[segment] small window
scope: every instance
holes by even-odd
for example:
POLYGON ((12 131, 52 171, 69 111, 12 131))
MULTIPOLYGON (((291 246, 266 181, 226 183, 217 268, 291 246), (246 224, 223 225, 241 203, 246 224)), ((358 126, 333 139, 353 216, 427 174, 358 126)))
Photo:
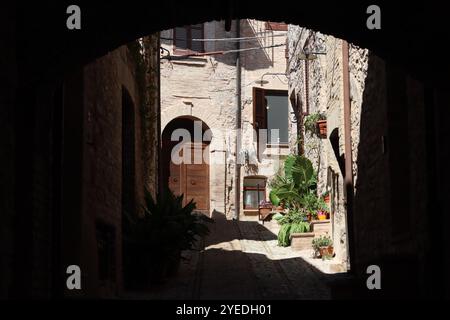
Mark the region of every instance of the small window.
POLYGON ((260 201, 265 200, 266 194, 266 179, 259 177, 248 177, 244 179, 244 187, 243 196, 244 200, 243 201, 244 209, 258 209, 260 201))
POLYGON ((204 46, 202 41, 193 41, 193 39, 202 39, 204 35, 204 29, 203 24, 194 25, 175 28, 173 37, 174 41, 174 51, 181 51, 204 52, 204 46))

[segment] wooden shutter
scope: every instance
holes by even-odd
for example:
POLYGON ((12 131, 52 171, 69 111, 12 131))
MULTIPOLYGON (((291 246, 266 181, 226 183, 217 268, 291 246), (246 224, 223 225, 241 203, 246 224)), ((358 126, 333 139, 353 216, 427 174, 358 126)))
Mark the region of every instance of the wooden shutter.
POLYGON ((185 50, 189 48, 188 37, 189 30, 188 27, 178 27, 173 29, 174 48, 179 49, 185 50))
POLYGON ((190 45, 189 49, 190 49, 195 52, 203 52, 204 50, 204 43, 199 41, 192 41, 192 39, 197 39, 202 38, 204 37, 204 33, 203 24, 196 24, 198 25, 194 25, 190 26, 190 36, 189 34, 190 45))
POLYGON ((174 46, 175 50, 179 51, 180 54, 185 54, 191 52, 204 52, 204 43, 200 41, 192 41, 192 39, 204 38, 204 24, 197 24, 197 25, 178 27, 173 29, 174 46))
POLYGON ((259 155, 261 147, 265 149, 265 146, 260 146, 259 135, 259 129, 267 129, 267 111, 266 106, 265 93, 264 89, 253 87, 253 106, 254 116, 253 123, 257 136, 257 154, 259 160, 259 155))
POLYGON ((255 87, 253 89, 253 97, 254 119, 254 126, 255 130, 262 129, 267 129, 267 112, 265 98, 264 89, 263 89, 255 87))

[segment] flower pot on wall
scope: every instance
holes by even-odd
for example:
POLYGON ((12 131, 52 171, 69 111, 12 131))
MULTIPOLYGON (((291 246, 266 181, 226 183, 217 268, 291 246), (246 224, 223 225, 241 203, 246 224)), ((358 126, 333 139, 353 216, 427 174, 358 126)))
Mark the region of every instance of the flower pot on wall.
POLYGON ((321 137, 326 138, 327 134, 327 121, 325 120, 318 120, 317 123, 319 129, 319 133, 321 137))
POLYGON ((331 246, 327 246, 321 247, 319 249, 319 253, 320 257, 325 258, 329 258, 333 257, 334 251, 333 246, 329 245, 331 246))

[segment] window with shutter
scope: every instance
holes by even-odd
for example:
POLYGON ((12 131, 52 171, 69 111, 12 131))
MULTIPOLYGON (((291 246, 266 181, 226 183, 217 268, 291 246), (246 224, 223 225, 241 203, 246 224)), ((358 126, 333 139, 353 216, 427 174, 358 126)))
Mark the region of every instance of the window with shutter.
POLYGON ((266 146, 262 146, 263 142, 259 140, 261 137, 260 130, 267 129, 267 115, 266 102, 264 93, 264 89, 253 87, 253 98, 254 120, 253 125, 257 135, 257 151, 258 159, 261 151, 262 153, 266 146))
POLYGON ((254 121, 253 124, 257 134, 257 144, 258 156, 267 146, 272 147, 276 147, 285 146, 289 144, 288 123, 289 112, 288 101, 288 93, 284 90, 270 90, 254 87, 253 92, 254 121), (263 141, 259 131, 264 129, 267 130, 267 139, 263 141))
POLYGON ((253 90, 254 113, 254 123, 255 129, 267 129, 267 123, 266 119, 267 119, 265 94, 264 89, 259 88, 255 87, 253 90))
POLYGON ((198 24, 196 25, 186 26, 182 27, 178 27, 173 30, 174 48, 174 52, 181 54, 186 54, 194 52, 204 52, 204 46, 202 41, 193 41, 193 39, 200 39, 204 38, 204 24, 198 24))

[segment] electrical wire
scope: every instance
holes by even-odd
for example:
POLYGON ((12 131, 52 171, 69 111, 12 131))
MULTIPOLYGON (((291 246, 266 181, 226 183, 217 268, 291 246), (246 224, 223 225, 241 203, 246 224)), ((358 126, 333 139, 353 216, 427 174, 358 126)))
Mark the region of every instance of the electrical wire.
MULTIPOLYGON (((216 38, 202 39, 198 38, 194 39, 191 39, 191 41, 202 42, 213 42, 218 41, 218 42, 222 41, 239 42, 254 41, 268 37, 285 37, 288 35, 286 34, 281 34, 277 35, 271 35, 263 36, 249 37, 229 38, 216 38)), ((177 38, 160 37, 161 40, 166 40, 171 41, 175 40, 180 41, 186 41, 186 39, 178 38, 177 38)))
POLYGON ((184 55, 175 56, 169 55, 160 58, 163 59, 171 59, 175 60, 180 59, 198 56, 199 56, 222 55, 232 53, 242 52, 256 50, 266 49, 278 47, 285 46, 285 43, 281 44, 278 44, 269 46, 261 47, 254 47, 250 48, 240 49, 239 50, 235 49, 223 51, 205 52, 201 52, 184 55))
MULTIPOLYGON (((258 36, 254 37, 247 37, 229 38, 221 38, 203 39, 192 39, 192 41, 233 41, 250 40, 255 39, 264 38, 267 36, 258 36)), ((274 35, 273 34, 268 36, 269 37, 286 37, 287 35, 288 34, 284 34, 274 35)))

